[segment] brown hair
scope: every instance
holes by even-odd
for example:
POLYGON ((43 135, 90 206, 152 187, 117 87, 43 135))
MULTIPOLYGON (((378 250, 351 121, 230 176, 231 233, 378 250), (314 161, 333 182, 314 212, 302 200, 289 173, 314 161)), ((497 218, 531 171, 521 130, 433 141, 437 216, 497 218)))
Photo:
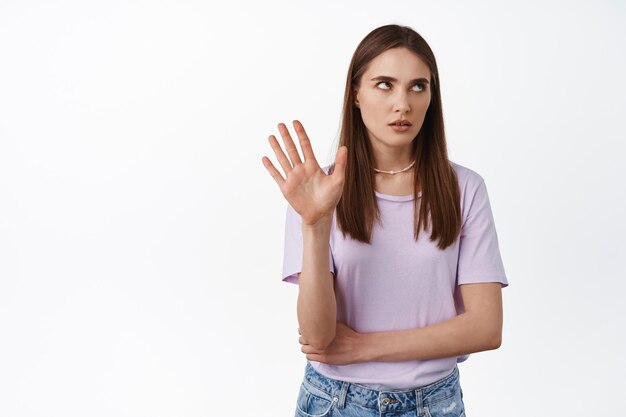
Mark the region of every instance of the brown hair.
POLYGON ((444 128, 438 71, 434 54, 424 39, 411 28, 397 25, 386 25, 373 30, 360 43, 354 53, 348 70, 343 107, 339 146, 347 146, 348 155, 343 192, 337 206, 337 220, 344 237, 348 233, 353 239, 369 244, 374 220, 380 221, 380 212, 376 201, 372 151, 360 112, 354 103, 354 90, 358 87, 369 62, 386 50, 402 46, 415 53, 428 64, 431 74, 431 99, 422 127, 412 143, 416 162, 414 172, 414 239, 418 239, 421 226, 426 230, 429 225, 429 213, 432 224, 430 241, 439 240, 438 247, 443 250, 454 242, 460 229, 461 220, 460 193, 456 174, 448 159, 444 128), (421 184, 422 198, 418 199, 418 189, 421 184), (425 209, 420 211, 420 205, 425 209))

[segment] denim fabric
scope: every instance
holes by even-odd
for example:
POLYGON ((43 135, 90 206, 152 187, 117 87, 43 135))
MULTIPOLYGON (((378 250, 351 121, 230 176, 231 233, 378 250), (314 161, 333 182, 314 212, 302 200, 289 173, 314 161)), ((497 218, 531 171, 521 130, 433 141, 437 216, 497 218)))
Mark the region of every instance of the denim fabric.
POLYGON ((295 417, 380 417, 385 416, 408 417, 465 417, 465 411, 462 399, 463 394, 460 386, 458 366, 446 377, 425 386, 412 390, 379 391, 354 383, 329 378, 319 373, 307 362, 304 375, 297 400, 295 417))

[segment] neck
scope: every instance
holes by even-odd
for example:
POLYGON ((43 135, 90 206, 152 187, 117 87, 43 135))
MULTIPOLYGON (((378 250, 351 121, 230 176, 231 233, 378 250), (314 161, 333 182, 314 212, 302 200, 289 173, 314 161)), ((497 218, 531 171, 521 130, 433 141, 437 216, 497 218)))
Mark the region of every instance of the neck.
POLYGON ((384 171, 392 171, 396 172, 405 168, 415 161, 413 153, 410 151, 396 151, 393 152, 379 153, 374 152, 374 168, 384 171))

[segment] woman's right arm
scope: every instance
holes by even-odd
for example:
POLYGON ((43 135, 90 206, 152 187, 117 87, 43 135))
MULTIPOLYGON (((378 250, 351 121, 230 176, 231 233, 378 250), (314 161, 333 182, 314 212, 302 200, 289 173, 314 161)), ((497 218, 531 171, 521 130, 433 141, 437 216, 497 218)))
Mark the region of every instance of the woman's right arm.
POLYGON ((299 290, 297 304, 297 313, 300 333, 306 343, 317 349, 324 349, 331 343, 335 336, 336 324, 336 301, 334 289, 334 278, 328 268, 329 262, 329 245, 332 217, 324 217, 314 225, 302 224, 303 250, 302 270, 298 275, 299 290))
POLYGON ((301 338, 314 348, 325 349, 335 337, 336 325, 336 301, 334 291, 334 280, 329 269, 329 253, 330 231, 335 208, 339 202, 343 189, 347 159, 347 149, 344 145, 338 149, 332 174, 328 175, 322 170, 314 155, 308 136, 300 122, 294 121, 294 127, 298 136, 305 161, 301 160, 296 147, 285 125, 281 123, 278 126, 289 158, 285 154, 274 136, 269 135, 269 141, 286 175, 285 179, 266 156, 262 158, 262 162, 293 209, 300 215, 303 241, 303 255, 301 271, 298 277, 299 291, 297 306, 301 338))

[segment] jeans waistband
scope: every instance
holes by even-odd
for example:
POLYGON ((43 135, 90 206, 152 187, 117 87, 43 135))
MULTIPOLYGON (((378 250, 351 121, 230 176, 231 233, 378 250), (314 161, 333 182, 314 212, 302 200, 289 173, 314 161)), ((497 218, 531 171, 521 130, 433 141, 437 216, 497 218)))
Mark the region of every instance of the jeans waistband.
POLYGON ((337 403, 338 408, 344 408, 346 402, 359 404, 363 407, 379 410, 383 412, 391 412, 415 409, 420 410, 427 406, 452 397, 460 387, 458 364, 449 375, 432 383, 413 390, 405 390, 381 391, 373 389, 354 383, 329 378, 316 371, 307 360, 303 383, 309 391, 313 394, 337 403))

